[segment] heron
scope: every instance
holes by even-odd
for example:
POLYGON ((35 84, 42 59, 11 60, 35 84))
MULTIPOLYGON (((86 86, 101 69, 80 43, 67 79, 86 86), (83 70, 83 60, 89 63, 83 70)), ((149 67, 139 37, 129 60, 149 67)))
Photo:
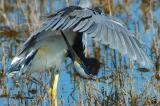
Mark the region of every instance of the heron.
POLYGON ((56 71, 54 71, 54 77, 53 86, 54 92, 56 92, 58 77, 59 79, 59 73, 61 69, 61 66, 65 59, 66 58, 71 58, 77 73, 81 76, 85 78, 90 78, 97 75, 99 69, 101 64, 99 60, 93 57, 86 57, 84 53, 84 46, 82 40, 83 36, 85 35, 102 45, 113 49, 117 49, 122 55, 127 55, 132 60, 144 65, 149 64, 153 64, 142 48, 141 42, 136 38, 134 34, 129 31, 125 26, 125 25, 108 16, 102 11, 98 9, 93 7, 91 0, 81 0, 78 6, 72 6, 66 7, 60 10, 56 13, 47 17, 47 18, 39 29, 32 33, 31 35, 24 43, 20 48, 18 52, 11 62, 11 70, 19 73, 19 75, 25 74, 28 70, 35 71, 42 71, 46 70, 46 68, 50 67, 54 67, 56 71))

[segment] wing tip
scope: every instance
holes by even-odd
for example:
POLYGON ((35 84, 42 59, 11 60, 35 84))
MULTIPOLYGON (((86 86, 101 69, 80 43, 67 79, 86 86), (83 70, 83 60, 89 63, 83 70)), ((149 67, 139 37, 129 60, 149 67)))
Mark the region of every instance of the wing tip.
POLYGON ((15 57, 14 57, 11 63, 11 65, 18 63, 21 59, 22 58, 17 56, 15 57))

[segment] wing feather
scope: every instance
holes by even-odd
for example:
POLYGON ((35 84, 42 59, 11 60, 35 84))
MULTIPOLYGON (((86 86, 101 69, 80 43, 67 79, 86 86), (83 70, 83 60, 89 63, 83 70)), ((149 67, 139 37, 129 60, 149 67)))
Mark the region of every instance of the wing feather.
MULTIPOLYGON (((127 53, 131 59, 135 60, 135 52, 134 52, 134 48, 132 47, 132 44, 131 41, 130 41, 129 36, 126 34, 126 32, 123 32, 121 31, 122 34, 125 42, 125 44, 127 48, 126 48, 127 49, 127 53)), ((125 49, 125 48, 124 49, 125 49)))
POLYGON ((123 55, 126 55, 127 53, 127 49, 123 49, 126 48, 127 48, 125 44, 125 42, 122 34, 117 31, 116 32, 116 33, 118 37, 117 39, 119 39, 118 45, 120 45, 118 47, 123 55))
POLYGON ((64 23, 67 18, 67 16, 65 17, 60 19, 60 21, 53 27, 52 25, 52 30, 56 30, 57 29, 63 24, 64 24, 64 23))
POLYGON ((62 30, 65 30, 71 26, 77 19, 78 18, 75 18, 71 19, 68 23, 62 30))
POLYGON ((89 21, 83 28, 78 31, 80 32, 84 32, 90 28, 93 24, 94 22, 91 20, 89 20, 89 21))
POLYGON ((98 24, 95 30, 93 31, 91 31, 90 35, 92 35, 90 36, 94 38, 98 35, 99 31, 101 31, 101 25, 98 24))
POLYGON ((97 29, 95 30, 98 30, 94 33, 92 34, 95 35, 94 38, 95 41, 100 42, 102 40, 101 37, 101 32, 103 28, 103 26, 99 25, 97 29))
POLYGON ((73 31, 77 31, 84 27, 88 22, 88 19, 85 20, 80 22, 73 30, 73 31))

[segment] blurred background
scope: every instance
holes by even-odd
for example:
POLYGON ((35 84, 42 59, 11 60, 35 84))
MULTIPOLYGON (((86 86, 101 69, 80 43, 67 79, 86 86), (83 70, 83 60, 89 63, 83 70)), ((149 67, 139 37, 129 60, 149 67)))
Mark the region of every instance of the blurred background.
MULTIPOLYGON (((108 49, 110 48, 105 49, 102 47, 97 47, 90 40, 88 46, 91 55, 96 56, 104 64, 101 68, 100 72, 95 80, 89 80, 81 78, 74 73, 70 61, 67 60, 63 65, 58 85, 57 97, 59 106, 70 106, 74 105, 83 106, 91 106, 89 105, 98 106, 105 106, 109 105, 124 106, 144 106, 149 105, 160 106, 160 0, 91 0, 98 4, 103 4, 103 8, 105 13, 109 16, 113 17, 124 23, 129 30, 143 43, 143 48, 148 55, 152 60, 155 66, 147 68, 143 67, 136 63, 131 63, 127 56, 123 56, 116 50, 108 49)), ((50 72, 40 73, 36 73, 33 75, 40 83, 35 82, 28 77, 24 78, 20 80, 15 77, 10 78, 6 78, 6 74, 9 70, 11 61, 15 54, 18 49, 22 44, 30 35, 33 32, 40 27, 46 16, 53 14, 59 10, 67 6, 74 5, 78 5, 78 0, 0 0, 0 106, 38 106, 46 106, 51 105, 50 98, 47 91, 50 85, 50 72)))

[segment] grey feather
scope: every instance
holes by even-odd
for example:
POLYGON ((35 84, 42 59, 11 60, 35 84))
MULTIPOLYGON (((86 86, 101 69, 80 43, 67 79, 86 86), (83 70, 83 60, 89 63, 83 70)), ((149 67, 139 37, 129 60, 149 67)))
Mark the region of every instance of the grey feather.
MULTIPOLYGON (((102 37, 101 34, 101 30, 98 30, 97 34, 96 35, 93 39, 98 42, 101 42, 102 39, 100 38, 102 37)), ((101 27, 102 29, 102 26, 101 27)))
POLYGON ((123 49, 126 48, 125 41, 124 43, 123 35, 122 34, 117 32, 116 30, 115 32, 117 36, 117 41, 118 45, 117 43, 118 47, 118 48, 123 55, 126 55, 127 53, 127 49, 123 49))
MULTIPOLYGON (((98 24, 96 29, 94 30, 89 34, 91 34, 91 38, 92 36, 93 38, 97 36, 99 32, 100 30, 101 32, 101 25, 98 24)), ((99 35, 100 35, 100 34, 99 33, 99 35)))
POLYGON ((97 29, 98 25, 99 24, 94 24, 96 23, 92 24, 92 27, 91 25, 89 29, 88 27, 88 30, 84 31, 89 34, 90 34, 97 29))
POLYGON ((90 28, 93 24, 93 22, 94 21, 90 20, 89 21, 83 28, 78 31, 80 32, 84 32, 90 28))
POLYGON ((73 30, 73 31, 77 31, 81 29, 83 27, 88 23, 88 19, 83 20, 85 21, 80 21, 80 22, 73 30))
POLYGON ((65 30, 71 26, 77 19, 78 18, 74 18, 69 21, 69 23, 61 30, 65 30))
POLYGON ((46 28, 43 28, 47 31, 48 30, 58 23, 60 20, 60 18, 56 18, 53 22, 51 20, 51 23, 44 27, 46 28))
MULTIPOLYGON (((127 32, 121 32, 123 36, 127 48, 126 48, 127 49, 127 53, 131 59, 135 60, 136 56, 135 56, 135 52, 131 42, 128 35, 127 35, 127 32)), ((124 49, 125 49, 125 48, 124 49)))
POLYGON ((78 18, 68 27, 71 28, 80 22, 81 18, 78 18))
POLYGON ((101 33, 102 44, 107 45, 111 44, 110 43, 108 36, 108 28, 105 27, 105 24, 102 28, 101 33), (104 35, 104 36, 103 37, 103 35, 104 35))
POLYGON ((55 30, 63 24, 67 18, 67 16, 65 17, 60 19, 60 20, 53 28, 52 26, 52 30, 55 30))
POLYGON ((65 20, 65 21, 60 28, 60 29, 64 30, 62 29, 67 25, 70 20, 69 17, 65 20))

